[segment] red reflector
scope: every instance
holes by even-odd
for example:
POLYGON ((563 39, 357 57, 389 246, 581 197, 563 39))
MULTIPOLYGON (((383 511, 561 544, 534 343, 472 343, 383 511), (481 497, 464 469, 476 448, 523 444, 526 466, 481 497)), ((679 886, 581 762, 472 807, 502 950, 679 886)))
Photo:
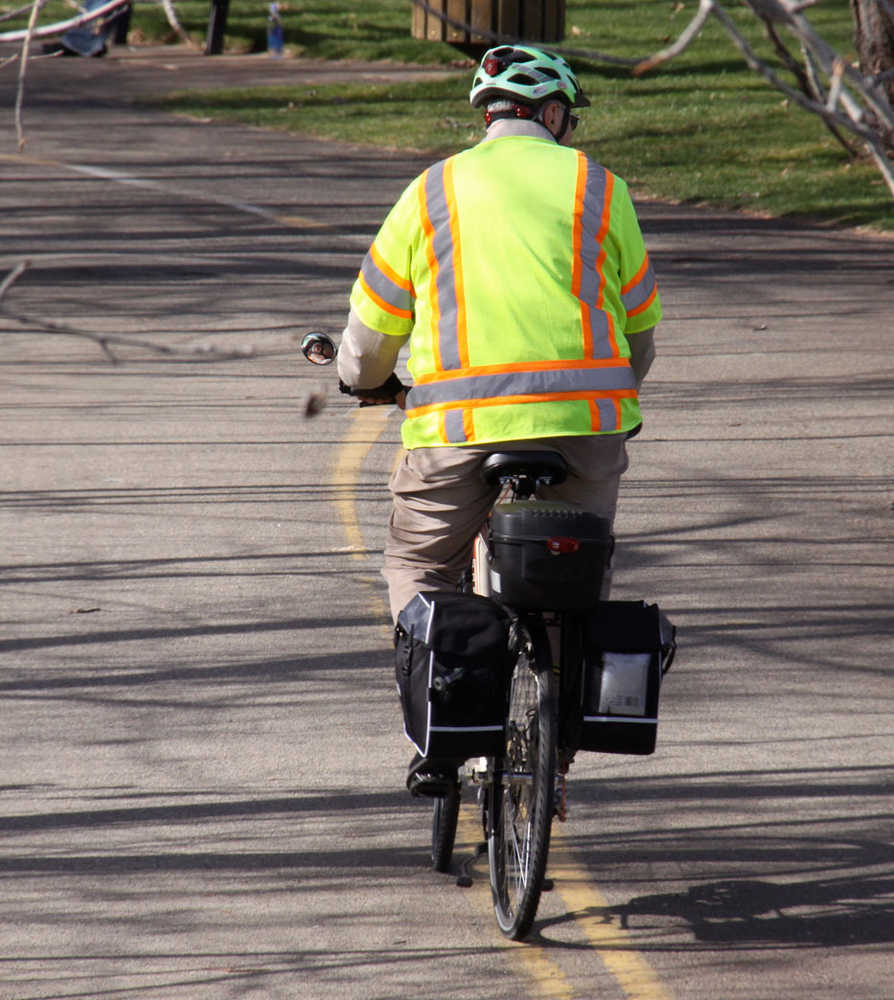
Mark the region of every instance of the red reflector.
POLYGON ((556 536, 547 539, 547 548, 553 554, 557 555, 578 552, 580 548, 580 543, 577 538, 556 536))
POLYGON ((500 71, 500 64, 499 60, 491 56, 484 61, 483 67, 486 73, 490 76, 496 76, 500 71))

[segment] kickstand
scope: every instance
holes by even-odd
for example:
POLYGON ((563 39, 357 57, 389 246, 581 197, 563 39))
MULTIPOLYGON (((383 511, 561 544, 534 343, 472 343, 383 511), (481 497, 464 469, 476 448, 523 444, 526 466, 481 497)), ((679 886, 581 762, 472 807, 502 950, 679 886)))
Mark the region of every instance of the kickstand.
POLYGON ((486 842, 479 842, 476 846, 474 854, 466 859, 461 866, 461 873, 456 880, 457 887, 467 888, 473 886, 473 879, 469 872, 469 867, 473 864, 483 855, 487 853, 488 847, 486 842))

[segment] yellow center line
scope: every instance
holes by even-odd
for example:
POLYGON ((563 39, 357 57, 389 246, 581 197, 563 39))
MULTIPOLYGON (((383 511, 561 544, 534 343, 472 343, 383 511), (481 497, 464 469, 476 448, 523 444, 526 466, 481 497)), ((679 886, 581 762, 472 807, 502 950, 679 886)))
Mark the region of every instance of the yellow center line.
POLYGON ((672 1000, 671 995, 642 954, 638 951, 631 934, 615 922, 608 921, 605 916, 611 904, 592 881, 592 875, 578 864, 563 837, 558 823, 554 823, 549 860, 549 875, 555 879, 555 888, 569 913, 594 947, 602 962, 617 982, 629 1000, 672 1000))
MULTIPOLYGON (((550 957, 548 948, 530 941, 516 944, 504 938, 495 927, 493 936, 507 951, 511 949, 512 960, 517 959, 522 966, 525 977, 536 992, 528 999, 541 998, 545 1000, 575 1000, 575 991, 561 967, 550 957)), ((458 837, 472 849, 482 839, 482 829, 477 807, 468 808, 464 806, 460 812, 458 827, 458 837)), ((479 893, 482 905, 489 905, 491 900, 489 883, 486 890, 479 893)))
POLYGON ((341 488, 341 494, 336 500, 336 505, 354 560, 367 559, 363 536, 359 521, 356 500, 357 492, 356 488, 357 476, 368 454, 383 432, 392 412, 391 407, 382 406, 352 410, 350 416, 346 438, 337 451, 332 484, 341 488))

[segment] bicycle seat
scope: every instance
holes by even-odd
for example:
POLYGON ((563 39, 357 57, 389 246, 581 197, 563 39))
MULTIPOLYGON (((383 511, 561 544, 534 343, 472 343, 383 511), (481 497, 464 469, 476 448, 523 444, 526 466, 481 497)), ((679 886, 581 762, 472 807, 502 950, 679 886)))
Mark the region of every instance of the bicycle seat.
POLYGON ((523 476, 555 485, 564 481, 567 476, 567 466, 561 455, 555 451, 525 451, 499 452, 492 454, 484 461, 481 471, 482 478, 491 486, 499 485, 501 481, 511 478, 523 476))

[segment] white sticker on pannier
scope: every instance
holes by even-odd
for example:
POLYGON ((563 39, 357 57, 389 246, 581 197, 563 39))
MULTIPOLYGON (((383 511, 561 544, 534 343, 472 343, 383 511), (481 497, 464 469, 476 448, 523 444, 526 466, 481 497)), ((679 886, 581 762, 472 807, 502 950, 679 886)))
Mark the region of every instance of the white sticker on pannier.
POLYGON ((606 651, 603 655, 603 665, 599 705, 600 714, 635 716, 644 716, 646 711, 646 701, 648 685, 648 673, 652 658, 650 653, 622 653, 606 651))

